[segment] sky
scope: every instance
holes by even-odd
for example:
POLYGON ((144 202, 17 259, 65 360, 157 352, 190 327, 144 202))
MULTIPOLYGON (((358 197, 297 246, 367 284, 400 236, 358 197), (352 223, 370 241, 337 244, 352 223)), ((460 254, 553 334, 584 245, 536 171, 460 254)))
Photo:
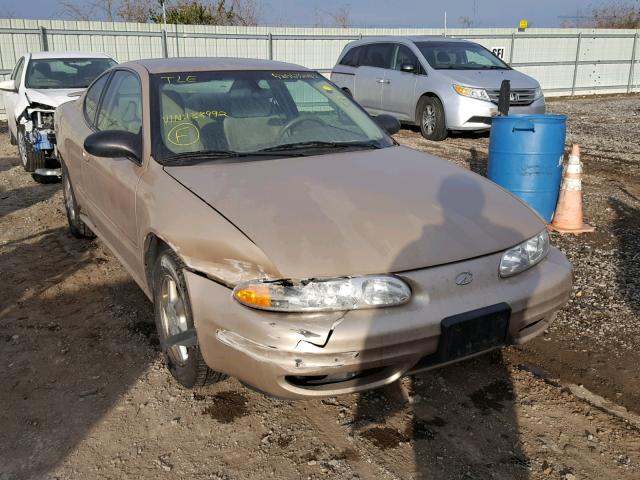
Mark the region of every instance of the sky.
MULTIPOLYGON (((484 28, 493 27, 517 27, 519 19, 527 19, 532 27, 559 27, 563 20, 560 16, 588 15, 590 7, 607 3, 607 0, 455 0, 451 1, 435 0, 255 0, 262 3, 262 24, 313 26, 323 16, 322 12, 335 11, 343 7, 349 11, 352 26, 442 27, 444 23, 444 15, 447 10, 448 26, 452 28, 463 26, 461 17, 467 17, 473 20, 475 26, 484 28)), ((58 0, 34 0, 24 1, 0 0, 0 18, 6 17, 40 19, 62 19, 58 0)))

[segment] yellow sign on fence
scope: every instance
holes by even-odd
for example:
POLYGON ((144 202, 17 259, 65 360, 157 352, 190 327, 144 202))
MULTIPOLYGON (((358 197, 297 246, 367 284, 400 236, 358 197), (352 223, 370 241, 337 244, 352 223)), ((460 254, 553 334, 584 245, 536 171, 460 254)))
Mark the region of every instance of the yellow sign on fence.
POLYGON ((528 21, 523 19, 524 20, 520 20, 519 24, 519 28, 521 29, 525 29, 528 28, 528 21))

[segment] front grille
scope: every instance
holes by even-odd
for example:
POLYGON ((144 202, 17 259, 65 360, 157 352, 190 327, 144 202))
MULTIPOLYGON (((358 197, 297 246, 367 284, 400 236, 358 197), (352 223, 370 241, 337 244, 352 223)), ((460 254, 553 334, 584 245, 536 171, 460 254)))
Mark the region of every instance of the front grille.
MULTIPOLYGON (((511 97, 510 106, 523 106, 530 105, 535 99, 535 89, 512 89, 510 93, 511 93, 511 97)), ((500 90, 486 90, 491 100, 494 104, 498 104, 500 90)))

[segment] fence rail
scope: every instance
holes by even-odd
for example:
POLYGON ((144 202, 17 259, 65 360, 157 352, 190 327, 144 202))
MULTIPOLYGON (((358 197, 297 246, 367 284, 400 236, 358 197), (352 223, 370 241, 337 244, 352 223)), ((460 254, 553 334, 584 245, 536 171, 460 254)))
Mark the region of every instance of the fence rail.
MULTIPOLYGON (((30 51, 59 51, 78 50, 108 53, 121 62, 140 58, 192 56, 220 56, 265 58, 301 64, 324 73, 329 73, 342 49, 350 41, 368 36, 391 35, 432 35, 471 39, 491 49, 501 49, 505 62, 538 80, 547 95, 565 95, 611 93, 627 93, 640 91, 640 63, 638 41, 640 30, 532 29, 522 32, 509 29, 456 29, 445 31, 438 29, 392 29, 372 28, 354 29, 271 27, 228 27, 168 25, 166 31, 161 25, 153 24, 10 19, 0 21, 0 77, 7 78, 20 55, 30 51)), ((0 107, 0 118, 5 115, 0 107)))

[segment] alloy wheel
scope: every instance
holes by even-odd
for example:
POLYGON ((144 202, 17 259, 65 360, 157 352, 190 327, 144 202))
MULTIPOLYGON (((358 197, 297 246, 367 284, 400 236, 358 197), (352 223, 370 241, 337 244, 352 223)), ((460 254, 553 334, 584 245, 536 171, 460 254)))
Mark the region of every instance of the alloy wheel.
MULTIPOLYGON (((175 279, 167 273, 162 280, 160 294, 160 314, 163 331, 165 339, 185 331, 188 329, 185 305, 185 301, 175 279)), ((182 346, 172 346, 167 349, 167 354, 173 362, 181 366, 185 364, 189 355, 186 347, 182 346)))
POLYGON ((436 114, 433 105, 427 105, 423 112, 422 122, 423 128, 426 133, 430 135, 434 133, 436 122, 436 114))

